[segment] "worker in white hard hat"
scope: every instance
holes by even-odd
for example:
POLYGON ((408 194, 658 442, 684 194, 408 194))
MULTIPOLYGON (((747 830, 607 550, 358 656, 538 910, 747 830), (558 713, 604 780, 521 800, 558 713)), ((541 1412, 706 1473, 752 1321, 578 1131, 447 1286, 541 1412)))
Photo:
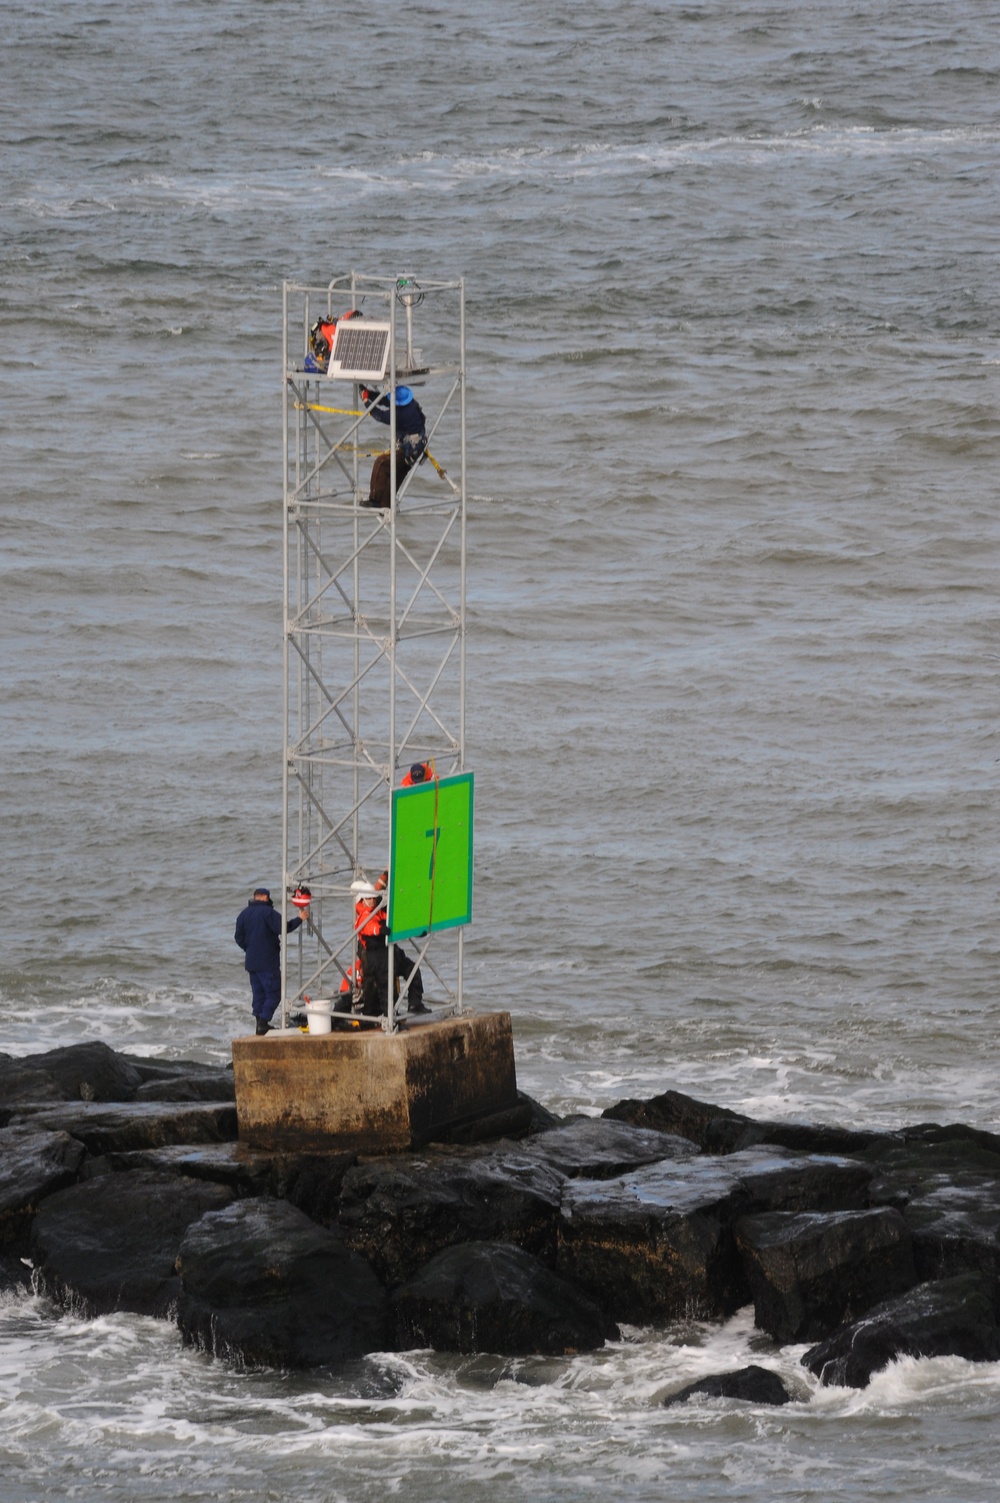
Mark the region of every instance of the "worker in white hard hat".
MULTIPOLYGON (((384 872, 375 884, 360 880, 352 884, 351 891, 356 900, 355 921, 361 976, 361 1007, 364 1014, 371 1016, 385 1016, 388 1011, 389 982, 388 927, 384 895, 388 879, 384 872)), ((393 965, 397 988, 400 980, 410 979, 407 995, 407 1011, 413 1015, 430 1011, 423 1002, 423 983, 419 969, 397 943, 393 949, 393 965)))

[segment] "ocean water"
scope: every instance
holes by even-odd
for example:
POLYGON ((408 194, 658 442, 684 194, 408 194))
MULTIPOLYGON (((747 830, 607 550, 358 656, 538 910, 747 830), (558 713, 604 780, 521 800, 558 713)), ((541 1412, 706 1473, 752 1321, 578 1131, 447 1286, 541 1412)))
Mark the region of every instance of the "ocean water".
MULTIPOLYGON (((520 1084, 558 1112, 586 1111, 672 1086, 750 1113, 872 1124, 934 1119, 998 1125, 997 783, 1000 776, 998 109, 1000 5, 970 1, 826 5, 786 0, 480 7, 464 1, 335 10, 311 0, 164 0, 138 8, 103 0, 6 1, 0 55, 0 378, 4 406, 0 571, 3 820, 7 889, 0 981, 0 1048, 18 1055, 89 1037, 142 1053, 223 1060, 249 1009, 231 924, 253 883, 279 880, 281 702, 281 284, 359 272, 467 278, 470 386, 469 760, 477 775, 476 893, 465 980, 472 1004, 512 1011, 520 1084)), ((743 1311, 730 1323, 635 1331, 605 1352, 564 1362, 392 1354, 336 1375, 239 1374, 183 1349, 169 1324, 123 1317, 86 1323, 22 1297, 0 1305, 0 1500, 459 1498, 986 1499, 1000 1474, 997 1369, 949 1360, 896 1364, 863 1393, 816 1391, 793 1350, 773 1351, 743 1311), (686 1380, 754 1356, 787 1376, 797 1402, 774 1413, 715 1404, 663 1411, 658 1400, 686 1380)))

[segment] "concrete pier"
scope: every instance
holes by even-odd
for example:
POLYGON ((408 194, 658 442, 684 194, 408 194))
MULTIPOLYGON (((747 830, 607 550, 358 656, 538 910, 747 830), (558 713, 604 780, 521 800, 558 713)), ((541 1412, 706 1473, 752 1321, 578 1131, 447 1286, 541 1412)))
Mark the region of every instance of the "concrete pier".
POLYGON ((405 1027, 394 1035, 368 1029, 314 1036, 295 1030, 234 1039, 232 1047, 240 1141, 258 1149, 327 1149, 379 1153, 414 1147, 441 1130, 512 1108, 516 1100, 516 1079, 510 1014, 504 1012, 461 1016, 405 1027))

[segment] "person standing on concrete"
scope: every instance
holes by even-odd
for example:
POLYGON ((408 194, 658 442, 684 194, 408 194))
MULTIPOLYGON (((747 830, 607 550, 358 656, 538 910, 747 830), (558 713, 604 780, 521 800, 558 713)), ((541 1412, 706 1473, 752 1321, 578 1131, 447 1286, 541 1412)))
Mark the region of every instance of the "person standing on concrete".
MULTIPOLYGON (((270 1021, 279 1005, 281 996, 280 955, 282 918, 274 909, 268 888, 257 887, 251 901, 236 918, 235 942, 245 954, 245 968, 249 975, 252 993, 252 1009, 256 1024, 256 1035, 263 1035, 270 1031, 270 1021)), ((308 913, 308 907, 301 915, 288 919, 284 930, 289 933, 300 927, 308 913)))
MULTIPOLYGON (((388 1011, 389 985, 389 934, 384 896, 388 873, 384 873, 373 886, 361 880, 351 886, 357 899, 355 911, 355 933, 357 937, 361 984, 360 999, 362 1013, 369 1016, 385 1016, 388 1011)), ((420 970, 396 943, 393 948, 396 997, 400 996, 400 980, 410 979, 407 995, 407 1012, 413 1014, 427 1013, 431 1011, 423 1002, 423 984, 420 970)))

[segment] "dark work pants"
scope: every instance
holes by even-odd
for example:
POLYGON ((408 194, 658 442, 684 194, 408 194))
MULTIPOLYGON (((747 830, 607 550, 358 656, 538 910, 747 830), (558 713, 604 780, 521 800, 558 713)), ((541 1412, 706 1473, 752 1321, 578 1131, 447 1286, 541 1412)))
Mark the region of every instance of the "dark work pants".
MULTIPOLYGON (((376 457, 372 468, 369 497, 366 504, 370 507, 388 509, 391 505, 391 454, 387 452, 376 457)), ((412 466, 405 458, 400 447, 397 451, 396 468, 397 489, 412 466)))
POLYGON ((254 1017, 269 1022, 280 1004, 280 992, 281 984, 280 971, 274 972, 248 972, 253 996, 252 1009, 254 1017))
MULTIPOLYGON (((388 1013, 388 978, 389 962, 387 946, 362 951, 362 964, 363 976, 361 992, 362 1013, 369 1016, 382 1016, 388 1013)), ((394 967, 397 980, 407 980, 415 971, 407 995, 409 1001, 422 1001, 423 991, 422 977, 419 970, 398 944, 394 949, 394 967)))

